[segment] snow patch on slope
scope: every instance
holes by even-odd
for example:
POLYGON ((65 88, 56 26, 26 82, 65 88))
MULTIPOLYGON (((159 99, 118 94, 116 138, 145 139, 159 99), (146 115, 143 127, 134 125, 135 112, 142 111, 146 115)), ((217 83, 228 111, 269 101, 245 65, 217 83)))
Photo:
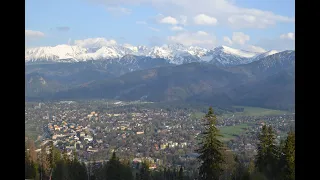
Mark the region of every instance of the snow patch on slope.
POLYGON ((233 55, 241 57, 250 58, 251 58, 257 55, 259 53, 251 52, 243 50, 236 49, 225 46, 220 46, 222 47, 218 47, 218 49, 223 51, 224 53, 233 55))
POLYGON ((73 59, 73 61, 77 61, 76 57, 82 54, 84 54, 88 51, 84 48, 79 47, 81 46, 58 45, 59 46, 51 47, 42 47, 29 49, 26 51, 25 52, 25 60, 28 61, 33 61, 42 60, 47 61, 51 60, 53 61, 57 61, 65 59, 73 59))

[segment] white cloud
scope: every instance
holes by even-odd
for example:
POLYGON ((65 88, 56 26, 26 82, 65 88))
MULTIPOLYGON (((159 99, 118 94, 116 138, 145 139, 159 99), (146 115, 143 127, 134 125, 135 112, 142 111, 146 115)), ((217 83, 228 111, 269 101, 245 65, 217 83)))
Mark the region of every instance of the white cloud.
POLYGON ((112 7, 107 7, 107 11, 110 13, 114 14, 115 15, 127 15, 131 14, 131 10, 123 7, 114 7, 110 6, 112 7))
POLYGON ((257 44, 258 46, 262 47, 266 48, 265 49, 282 51, 287 50, 294 50, 295 48, 295 33, 293 32, 288 32, 290 33, 282 34, 278 37, 277 38, 269 39, 263 38, 265 39, 260 39, 257 44))
POLYGON ((148 24, 144 21, 136 21, 136 24, 140 24, 144 25, 148 24))
POLYGON ((228 21, 231 26, 236 28, 243 27, 249 27, 254 26, 258 28, 263 28, 269 23, 258 23, 262 21, 257 22, 257 18, 255 16, 249 15, 233 15, 228 18, 228 21))
POLYGON ((223 37, 223 41, 230 45, 234 44, 233 43, 232 41, 229 37, 225 36, 223 37))
POLYGON ((209 48, 211 48, 216 45, 216 37, 213 35, 211 35, 203 31, 200 31, 196 32, 182 32, 174 36, 169 36, 166 40, 170 43, 180 43, 189 46, 194 45, 201 46, 209 48))
POLYGON ((147 27, 153 31, 159 32, 160 30, 156 28, 148 26, 150 27, 147 27))
POLYGON ((246 45, 244 49, 248 51, 260 53, 263 53, 267 51, 261 47, 251 45, 247 45, 247 47, 246 45))
POLYGON ((275 25, 277 23, 294 23, 296 19, 288 17, 274 14, 273 12, 268 11, 264 11, 256 9, 253 9, 239 8, 240 13, 236 14, 232 14, 228 19, 228 22, 232 27, 237 28, 267 28, 267 27, 275 25))
POLYGON ((117 43, 114 39, 108 40, 104 38, 87 38, 89 39, 80 40, 76 40, 75 39, 74 44, 84 48, 98 48, 104 46, 116 45, 117 43))
POLYGON ((203 14, 200 14, 196 16, 195 15, 194 20, 195 24, 202 25, 216 25, 217 23, 217 19, 213 17, 211 17, 207 15, 203 14))
POLYGON ((185 29, 183 27, 179 26, 175 26, 171 27, 171 30, 174 31, 183 31, 185 29))
POLYGON ((247 42, 245 41, 249 41, 250 40, 250 36, 245 34, 242 32, 234 32, 232 38, 233 43, 234 43, 238 44, 243 45, 247 42))
POLYGON ((202 36, 208 36, 209 34, 207 32, 203 31, 197 31, 197 35, 202 36))
POLYGON ((256 45, 264 48, 268 50, 276 50, 280 51, 287 50, 294 50, 295 48, 295 41, 294 41, 290 39, 282 39, 278 37, 277 38, 269 39, 260 39, 256 45))
POLYGON ((249 45, 244 44, 251 38, 249 36, 241 32, 234 32, 232 37, 232 41, 228 36, 224 36, 223 39, 223 41, 229 45, 233 45, 237 46, 234 48, 237 48, 245 50, 252 52, 262 53, 267 51, 261 47, 257 46, 249 45))
POLYGON ((280 38, 283 39, 295 40, 295 33, 290 33, 292 32, 289 33, 280 35, 280 38))
POLYGON ((130 49, 134 51, 136 50, 136 47, 134 45, 127 43, 122 44, 123 47, 130 49))
MULTIPOLYGON (((289 17, 273 13, 273 12, 250 8, 244 8, 237 5, 232 1, 228 0, 197 0, 196 2, 193 0, 129 0, 90 0, 102 3, 106 5, 149 5, 160 11, 164 14, 176 17, 183 15, 187 16, 188 18, 198 16, 196 15, 202 14, 219 19, 219 24, 229 25, 235 28, 266 28, 274 25, 278 23, 294 23, 294 17, 289 17)), ((288 8, 285 3, 282 7, 288 8)), ((294 11, 294 8, 291 8, 290 11, 294 11)), ((281 5, 278 6, 281 8, 281 5)))
POLYGON ((36 39, 44 37, 45 35, 43 32, 30 30, 25 30, 25 37, 28 39, 36 39))
POLYGON ((151 18, 150 17, 151 22, 156 23, 169 24, 174 26, 181 25, 179 26, 183 25, 187 25, 187 20, 188 20, 187 16, 182 15, 172 16, 164 16, 164 15, 160 13, 155 16, 151 18))
POLYGON ((163 18, 158 22, 162 23, 175 25, 178 24, 178 21, 174 18, 170 16, 168 16, 163 18))

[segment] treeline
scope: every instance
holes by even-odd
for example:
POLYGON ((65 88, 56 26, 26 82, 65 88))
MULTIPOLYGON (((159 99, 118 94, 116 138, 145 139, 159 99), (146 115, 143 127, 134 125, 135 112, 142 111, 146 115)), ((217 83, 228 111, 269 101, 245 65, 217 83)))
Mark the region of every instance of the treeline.
POLYGON ((36 153, 33 141, 27 141, 25 153, 25 179, 41 179, 45 180, 49 179, 58 180, 83 180, 87 179, 94 180, 191 180, 195 179, 200 180, 295 180, 295 133, 290 131, 285 141, 276 142, 276 135, 271 126, 263 126, 259 135, 259 141, 257 145, 257 152, 256 157, 246 164, 240 161, 238 157, 228 150, 220 140, 221 135, 216 125, 216 117, 211 107, 203 119, 205 130, 200 136, 201 140, 197 151, 199 155, 198 159, 200 164, 198 169, 191 170, 186 171, 184 167, 159 167, 155 170, 150 170, 148 162, 137 163, 134 167, 130 160, 120 160, 114 151, 108 162, 102 164, 97 166, 98 163, 90 163, 87 165, 78 161, 76 154, 69 154, 65 151, 62 152, 53 146, 51 141, 49 145, 41 147, 40 153, 36 153))
POLYGON ((71 156, 65 151, 61 153, 61 151, 53 146, 52 140, 47 146, 42 147, 40 153, 36 153, 35 150, 34 142, 29 140, 27 144, 28 149, 25 149, 25 179, 40 179, 47 180, 45 179, 74 180, 86 180, 87 176, 86 165, 78 161, 77 157, 75 154, 71 156))
POLYGON ((88 170, 90 180, 178 180, 182 179, 191 180, 190 178, 183 173, 183 168, 178 169, 172 168, 164 168, 157 170, 150 170, 149 165, 147 161, 136 164, 134 168, 130 162, 126 160, 121 160, 117 157, 115 152, 113 152, 112 156, 109 161, 105 164, 101 166, 95 166, 89 165, 89 172, 88 170))
POLYGON ((128 180, 178 180, 183 179, 188 180, 192 178, 183 174, 183 169, 167 168, 155 171, 150 170, 148 161, 136 164, 135 168, 133 168, 131 162, 126 160, 119 160, 114 151, 112 156, 107 163, 102 164, 93 162, 87 165, 78 161, 75 154, 72 159, 65 153, 60 153, 56 148, 49 145, 47 149, 49 152, 43 152, 45 157, 38 160, 35 157, 33 153, 31 153, 30 149, 25 151, 25 179, 47 180, 51 179, 56 180, 128 180))

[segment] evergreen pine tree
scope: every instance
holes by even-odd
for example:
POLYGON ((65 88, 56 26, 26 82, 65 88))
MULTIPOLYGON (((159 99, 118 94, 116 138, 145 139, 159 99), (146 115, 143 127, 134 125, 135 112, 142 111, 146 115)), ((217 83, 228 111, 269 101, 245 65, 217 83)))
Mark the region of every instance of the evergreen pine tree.
POLYGON ((54 170, 53 168, 52 179, 67 180, 68 180, 68 167, 65 161, 64 160, 60 160, 57 162, 56 163, 54 170))
POLYGON ((95 180, 95 177, 93 172, 94 170, 93 166, 94 166, 95 163, 96 165, 95 161, 92 163, 90 162, 89 161, 87 166, 88 172, 87 172, 89 179, 94 180, 95 180))
POLYGON ((135 176, 135 180, 140 180, 140 176, 138 172, 137 172, 135 176))
POLYGON ((51 147, 52 149, 51 153, 52 151, 52 168, 55 168, 56 164, 61 160, 61 154, 60 150, 53 146, 51 147))
POLYGON ((168 180, 168 172, 167 168, 164 168, 163 174, 164 180, 168 180))
POLYGON ((199 179, 202 180, 218 180, 223 170, 222 169, 221 165, 224 161, 224 158, 222 152, 223 143, 217 137, 221 136, 216 126, 216 121, 217 119, 213 111, 212 107, 210 107, 208 112, 205 116, 206 123, 205 128, 205 130, 202 135, 202 141, 200 145, 200 149, 196 151, 201 155, 198 157, 201 162, 201 164, 199 168, 199 179))
POLYGON ((278 165, 280 157, 280 153, 281 153, 279 150, 279 146, 277 146, 275 141, 276 137, 275 133, 270 125, 268 128, 268 134, 269 144, 268 153, 269 167, 267 176, 272 179, 276 178, 278 175, 279 174, 278 165))
POLYGON ((177 174, 176 168, 173 169, 172 177, 173 175, 172 179, 175 180, 176 180, 177 174))
POLYGON ((120 163, 121 178, 125 180, 133 180, 133 177, 130 165, 130 162, 126 160, 124 162, 123 161, 121 165, 120 163))
POLYGON ((257 170, 263 174, 268 178, 270 179, 274 179, 278 174, 277 175, 278 170, 277 170, 279 159, 279 150, 277 146, 275 144, 275 134, 273 131, 271 126, 267 127, 268 126, 264 125, 260 134, 259 135, 258 151, 256 159, 257 159, 256 164, 257 170))
POLYGON ((251 174, 255 172, 255 167, 253 159, 252 161, 251 159, 248 165, 248 173, 251 174))
POLYGON ((226 149, 222 154, 224 157, 224 163, 222 163, 222 167, 223 171, 222 176, 221 174, 220 178, 225 179, 231 179, 234 175, 236 173, 237 163, 235 160, 235 157, 231 150, 227 151, 226 149))
POLYGON ((284 167, 281 169, 283 169, 282 172, 283 172, 282 179, 287 180, 294 180, 295 178, 295 133, 292 131, 290 131, 286 139, 284 147, 282 151, 282 159, 284 167))
POLYGON ((82 162, 83 163, 78 162, 78 167, 77 169, 78 175, 76 180, 87 180, 88 177, 86 165, 82 162))
POLYGON ((261 132, 258 136, 258 139, 259 141, 257 145, 257 149, 256 164, 255 164, 258 171, 263 172, 266 166, 267 154, 267 146, 268 142, 267 131, 267 126, 265 125, 263 125, 261 132))
POLYGON ((26 179, 29 178, 29 163, 28 154, 26 146, 25 147, 25 177, 26 179))
POLYGON ((37 171, 35 162, 31 161, 28 157, 28 153, 26 153, 25 164, 25 178, 28 179, 32 179, 36 177, 37 171))
POLYGON ((166 172, 166 176, 165 179, 167 180, 171 180, 171 171, 169 167, 166 172))
POLYGON ((69 163, 69 161, 70 161, 66 150, 65 149, 62 153, 62 158, 64 162, 65 163, 69 163))
POLYGON ((53 152, 54 150, 53 141, 50 141, 48 146, 49 152, 46 157, 47 163, 48 163, 47 174, 51 180, 51 178, 52 174, 55 163, 54 160, 54 156, 53 152))
POLYGON ((140 171, 139 176, 140 174, 140 180, 148 180, 152 179, 150 177, 149 165, 145 162, 144 161, 141 165, 140 171))
POLYGON ((183 179, 184 174, 183 176, 183 170, 182 165, 179 170, 178 180, 183 180, 184 178, 183 179))
POLYGON ((267 178, 263 173, 259 172, 253 172, 255 173, 251 174, 249 179, 252 180, 271 180, 267 178))
POLYGON ((120 168, 120 163, 117 157, 116 158, 116 154, 117 153, 113 152, 112 156, 108 163, 106 165, 106 172, 105 170, 106 176, 106 180, 119 180, 121 179, 120 168))

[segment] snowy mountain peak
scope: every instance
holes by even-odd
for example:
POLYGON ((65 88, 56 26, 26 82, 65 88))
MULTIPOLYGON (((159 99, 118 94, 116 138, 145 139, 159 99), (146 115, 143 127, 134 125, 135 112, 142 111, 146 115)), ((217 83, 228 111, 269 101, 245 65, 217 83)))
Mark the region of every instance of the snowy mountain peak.
POLYGON ((275 54, 279 52, 275 50, 272 50, 265 52, 269 55, 275 54))
POLYGON ((182 44, 178 43, 175 44, 172 44, 166 45, 169 49, 176 50, 185 50, 186 48, 187 47, 182 44))
POLYGON ((25 51, 25 60, 28 61, 36 61, 40 60, 45 61, 56 61, 68 59, 72 59, 72 61, 77 61, 76 56, 83 54, 84 54, 88 51, 84 48, 82 48, 78 46, 71 46, 63 44, 64 45, 59 45, 52 47, 42 47, 29 49, 25 51))
POLYGON ((271 50, 266 52, 265 52, 257 55, 255 58, 258 59, 266 57, 280 52, 276 51, 277 50, 271 50))
POLYGON ((125 55, 143 56, 155 58, 162 58, 166 59, 173 64, 179 64, 191 62, 202 62, 216 63, 220 65, 230 65, 245 64, 279 52, 274 50, 262 53, 252 52, 233 48, 226 46, 220 46, 213 49, 207 49, 195 46, 186 46, 182 44, 171 44, 151 47, 143 46, 135 46, 128 44, 119 45, 111 43, 100 43, 98 40, 89 42, 95 46, 85 47, 80 43, 76 45, 68 45, 64 44, 51 47, 39 47, 25 50, 25 61, 28 62, 42 61, 65 62, 75 62, 91 60, 99 60, 118 59, 120 62, 124 58, 121 57, 127 56, 124 59, 133 59, 133 56, 128 56, 125 55))
POLYGON ((236 56, 247 58, 251 58, 257 55, 259 53, 246 51, 244 50, 236 49, 226 46, 220 46, 213 49, 216 51, 220 51, 224 53, 236 56))

